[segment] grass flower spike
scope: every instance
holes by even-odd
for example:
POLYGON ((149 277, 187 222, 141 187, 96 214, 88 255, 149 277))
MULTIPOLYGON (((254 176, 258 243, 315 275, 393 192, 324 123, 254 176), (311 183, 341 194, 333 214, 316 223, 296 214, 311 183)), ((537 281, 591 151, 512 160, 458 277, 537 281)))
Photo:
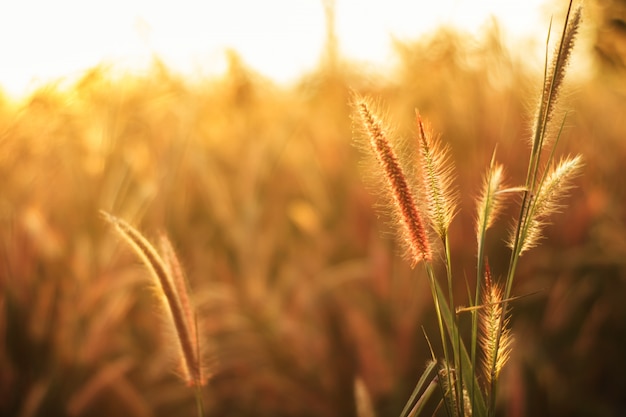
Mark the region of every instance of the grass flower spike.
POLYGON ((509 358, 513 340, 509 326, 509 318, 503 306, 503 293, 502 288, 493 282, 488 264, 486 262, 485 269, 483 303, 480 313, 480 321, 481 335, 480 340, 483 351, 483 361, 486 381, 489 385, 498 378, 500 372, 509 358))
POLYGON ((422 216, 415 197, 412 192, 407 177, 400 164, 399 160, 390 143, 388 136, 388 132, 381 119, 372 112, 371 107, 367 100, 355 94, 355 106, 368 137, 371 148, 384 172, 384 176, 391 192, 394 207, 403 226, 402 231, 406 243, 410 251, 413 266, 422 260, 429 262, 432 258, 431 248, 422 216))
POLYGON ((564 28, 561 39, 555 51, 550 67, 546 67, 544 77, 544 84, 538 110, 538 114, 536 120, 535 130, 532 137, 534 151, 540 153, 541 148, 545 145, 546 133, 547 128, 551 121, 558 101, 565 76, 566 71, 580 26, 582 13, 582 9, 579 7, 574 11, 573 16, 569 16, 570 10, 568 10, 567 24, 564 28))
POLYGON ((188 325, 190 337, 193 346, 198 346, 199 342, 197 334, 195 315, 189 297, 189 290, 187 286, 186 278, 175 251, 170 241, 164 233, 159 236, 159 241, 164 263, 169 272, 180 303, 181 311, 185 321, 188 325))
POLYGON ((418 138, 420 153, 420 157, 424 186, 428 200, 429 216, 433 228, 443 240, 447 234, 448 228, 456 212, 456 193, 452 186, 454 178, 452 166, 449 162, 449 148, 442 146, 440 141, 434 135, 430 129, 425 126, 420 115, 416 110, 416 120, 418 131, 418 138))
POLYGON ((181 373, 184 380, 191 386, 201 386, 206 382, 203 376, 196 333, 196 328, 180 265, 169 242, 165 237, 160 240, 165 254, 165 261, 159 254, 149 241, 137 230, 125 221, 102 211, 103 216, 135 251, 149 270, 157 285, 166 310, 169 314, 180 352, 181 373))
MULTIPOLYGON (((564 159, 557 164, 552 170, 548 172, 535 197, 530 199, 528 210, 524 223, 522 223, 520 231, 520 240, 521 244, 520 255, 526 251, 536 246, 541 237, 541 231, 546 222, 547 217, 559 211, 561 207, 558 202, 565 196, 571 187, 571 180, 578 175, 582 166, 582 157, 579 155, 564 159)), ((513 247, 514 240, 517 226, 511 233, 508 246, 513 247)))
POLYGON ((492 159, 489 169, 484 178, 483 187, 480 195, 477 201, 477 215, 476 226, 477 240, 480 245, 485 233, 493 224, 502 210, 504 201, 504 188, 503 190, 504 169, 502 165, 495 163, 495 158, 492 159))

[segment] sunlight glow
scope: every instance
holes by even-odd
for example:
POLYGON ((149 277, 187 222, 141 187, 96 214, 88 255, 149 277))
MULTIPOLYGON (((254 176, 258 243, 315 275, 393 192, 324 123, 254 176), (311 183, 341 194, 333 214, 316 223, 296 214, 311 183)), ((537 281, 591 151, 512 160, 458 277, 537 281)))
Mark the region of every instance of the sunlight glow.
MULTIPOLYGON (((17 96, 30 92, 40 84, 60 77, 77 76, 83 71, 102 62, 136 70, 144 68, 155 53, 176 71, 191 75, 219 74, 225 70, 225 50, 236 50, 249 66, 278 82, 290 82, 316 67, 323 50, 326 33, 323 0, 249 0, 211 1, 183 0, 154 2, 143 0, 84 1, 80 0, 23 0, 0 3, 0 85, 7 94, 17 96)), ((442 24, 453 25, 477 34, 493 15, 498 18, 506 36, 512 39, 545 37, 545 20, 542 13, 543 0, 441 0, 436 2, 421 0, 410 2, 403 0, 335 0, 335 20, 340 52, 347 59, 376 66, 389 64, 391 37, 410 41, 442 24)))

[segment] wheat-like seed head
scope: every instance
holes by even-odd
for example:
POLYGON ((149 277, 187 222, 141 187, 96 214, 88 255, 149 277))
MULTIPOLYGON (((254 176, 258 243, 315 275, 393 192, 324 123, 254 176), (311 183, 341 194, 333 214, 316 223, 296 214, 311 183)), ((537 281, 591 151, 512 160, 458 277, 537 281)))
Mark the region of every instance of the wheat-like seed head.
MULTIPOLYGON (((562 42, 559 43, 559 47, 554 51, 554 55, 544 87, 544 95, 547 99, 551 93, 553 101, 557 99, 564 79, 567 66, 568 66, 575 41, 580 25, 582 8, 578 7, 569 21, 564 32, 562 42)), ((552 113, 548 110, 548 114, 552 113)))
POLYGON ((517 226, 522 228, 520 234, 521 244, 520 255, 524 252, 536 246, 541 238, 541 233, 550 215, 560 211, 561 207, 559 201, 567 195, 567 193, 572 187, 571 183, 572 179, 578 175, 582 167, 582 157, 579 155, 563 159, 548 173, 540 185, 538 190, 535 196, 529 199, 524 219, 521 225, 515 225, 511 232, 509 242, 509 246, 513 249, 517 226))
POLYGON ((490 228, 500 213, 503 207, 504 193, 502 191, 503 187, 504 169, 501 164, 496 164, 493 160, 484 178, 482 191, 477 201, 477 208, 476 231, 478 240, 482 239, 484 232, 490 228))
POLYGON ((542 129, 551 122, 560 94, 566 71, 580 26, 582 13, 582 8, 578 7, 569 21, 563 33, 562 38, 554 52, 554 56, 546 73, 541 99, 538 110, 539 114, 535 131, 532 137, 536 146, 544 146, 542 129))
POLYGON ((190 386, 199 386, 206 383, 202 373, 202 368, 198 350, 195 322, 190 320, 193 316, 184 284, 176 283, 183 279, 182 270, 169 242, 165 243, 166 257, 165 262, 152 245, 139 231, 123 220, 102 211, 103 216, 115 229, 120 235, 134 250, 149 270, 158 286, 162 298, 170 316, 180 351, 181 366, 183 377, 190 386))
POLYGON ((453 166, 449 160, 449 147, 443 146, 441 142, 423 122, 420 114, 416 110, 416 120, 418 132, 418 140, 420 152, 420 158, 424 187, 427 196, 429 217, 434 230, 442 238, 446 235, 450 224, 457 210, 457 193, 453 186, 454 175, 453 166))
MULTIPOLYGON (((197 323, 195 311, 190 299, 187 278, 176 253, 169 239, 164 233, 160 233, 159 240, 163 261, 166 267, 177 295, 183 316, 189 332, 191 346, 195 348, 195 357, 198 362, 198 366, 202 366, 200 359, 202 357, 201 352, 200 339, 198 335, 197 323)), ((206 374, 205 369, 201 369, 199 374, 206 380, 206 374)), ((180 368, 185 368, 184 362, 180 368)))
POLYGON ((442 391, 445 404, 449 414, 453 416, 459 416, 459 410, 456 392, 456 381, 454 369, 443 359, 438 371, 438 381, 442 391))
POLYGON ((450 416, 456 416, 463 415, 468 417, 472 417, 472 406, 469 394, 465 386, 463 386, 461 396, 457 395, 457 387, 458 383, 455 370, 444 359, 439 366, 438 375, 438 381, 442 390, 447 409, 450 416))
POLYGON ((509 326, 509 318, 506 311, 503 311, 503 293, 502 288, 493 282, 488 262, 485 265, 485 278, 484 276, 485 288, 483 294, 483 304, 480 310, 479 320, 481 332, 480 341, 483 351, 483 363, 487 384, 490 384, 495 377, 496 380, 500 372, 510 357, 513 339, 509 326), (502 329, 498 328, 502 325, 502 329))
POLYGON ((432 258, 431 248, 422 216, 415 197, 408 182, 408 178, 401 166, 397 156, 388 137, 388 130, 381 118, 372 112, 370 103, 364 98, 355 94, 354 105, 367 135, 371 149, 383 171, 384 178, 390 192, 395 210, 402 225, 402 233, 410 252, 413 267, 421 260, 430 262, 432 258))

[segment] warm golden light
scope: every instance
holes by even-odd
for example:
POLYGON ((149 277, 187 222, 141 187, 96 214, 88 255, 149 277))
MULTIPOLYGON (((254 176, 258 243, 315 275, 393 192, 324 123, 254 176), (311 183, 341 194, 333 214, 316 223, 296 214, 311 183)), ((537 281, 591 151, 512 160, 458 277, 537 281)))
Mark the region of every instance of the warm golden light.
MULTIPOLYGON (((0 55, 4 61, 0 68, 0 85, 10 95, 20 95, 51 79, 75 75, 102 62, 126 68, 143 68, 154 53, 173 68, 186 74, 213 74, 222 72, 225 68, 224 49, 231 49, 239 52, 247 64, 273 79, 281 82, 293 80, 305 71, 315 67, 324 47, 326 23, 323 0, 237 0, 225 2, 205 2, 190 0, 151 2, 143 0, 125 1, 87 2, 77 0, 6 2, 0 5, 0 55)), ((545 35, 545 21, 541 18, 540 7, 545 0, 520 1, 484 0, 407 1, 336 0, 334 4, 336 29, 340 52, 346 58, 377 66, 391 61, 390 49, 391 37, 410 40, 443 24, 478 32, 493 17, 497 17, 505 34, 512 40, 545 35)))
POLYGON ((626 0, 123 0, 0 0, 0 416, 232 416, 333 417, 549 415, 624 415, 626 352, 626 190, 621 169, 626 158, 626 0))

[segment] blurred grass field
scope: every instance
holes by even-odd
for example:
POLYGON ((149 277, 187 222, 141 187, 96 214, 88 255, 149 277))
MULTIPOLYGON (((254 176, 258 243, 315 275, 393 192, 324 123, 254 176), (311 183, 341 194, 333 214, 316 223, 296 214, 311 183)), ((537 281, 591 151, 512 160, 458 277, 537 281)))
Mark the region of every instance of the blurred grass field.
MULTIPOLYGON (((356 416, 355 379, 363 382, 378 416, 398 416, 430 354, 421 326, 431 335, 435 332, 434 314, 426 280, 403 261, 388 220, 375 209, 377 200, 363 179, 368 169, 352 139, 350 90, 365 92, 389 104, 389 114, 403 136, 410 136, 415 107, 452 146, 462 210, 450 229, 456 276, 474 276, 474 199, 495 145, 513 184, 524 176, 531 114, 542 76, 505 48, 495 27, 490 36, 479 41, 447 29, 420 40, 396 45, 401 64, 393 76, 380 79, 336 58, 325 60, 294 87, 279 87, 258 75, 233 53, 225 77, 190 83, 156 60, 147 74, 118 74, 104 66, 92 69, 71 86, 50 83, 19 104, 3 98, 0 105, 0 416, 194 416, 194 394, 177 379, 168 352, 168 338, 155 318, 155 303, 145 269, 101 220, 99 210, 106 210, 135 224, 150 237, 164 230, 173 242, 187 271, 213 375, 202 393, 208 416, 356 416)), ((619 59, 607 65, 607 43, 590 32, 578 59, 596 62, 590 75, 570 78, 564 108, 569 112, 560 150, 583 153, 586 167, 562 214, 556 217, 540 247, 524 255, 514 294, 527 295, 513 304, 513 327, 517 342, 503 376, 502 416, 618 416, 626 412, 626 304, 626 188, 622 173, 626 154, 626 99, 619 59)), ((504 274, 509 253, 504 244, 508 223, 496 229, 489 252, 494 274, 504 274)), ((466 282, 456 282, 459 298, 465 297, 466 282)))

